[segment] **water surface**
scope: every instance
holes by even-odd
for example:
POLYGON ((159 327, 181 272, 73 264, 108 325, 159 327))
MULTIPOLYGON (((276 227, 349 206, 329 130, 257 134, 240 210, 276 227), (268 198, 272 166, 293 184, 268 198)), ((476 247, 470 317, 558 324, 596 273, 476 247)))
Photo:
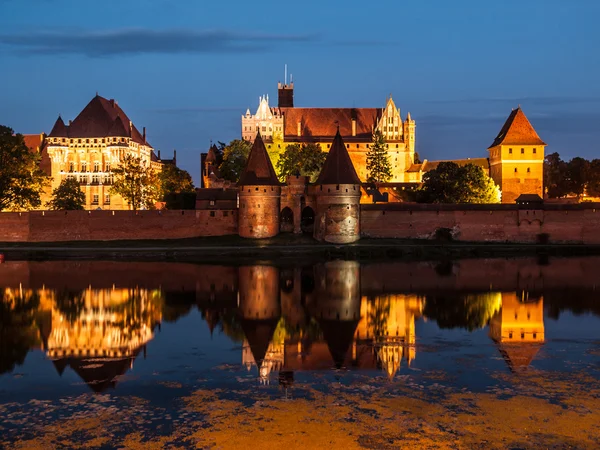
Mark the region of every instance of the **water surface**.
POLYGON ((85 444, 97 448, 164 446, 229 448, 252 442, 259 448, 341 446, 374 448, 423 447, 427 448, 562 447, 588 448, 600 446, 598 415, 600 408, 600 301, 596 285, 600 272, 600 258, 570 259, 488 259, 422 263, 394 262, 361 264, 355 261, 325 261, 306 267, 265 262, 240 266, 163 263, 78 262, 9 262, 0 266, 0 443, 6 446, 71 447, 85 444))

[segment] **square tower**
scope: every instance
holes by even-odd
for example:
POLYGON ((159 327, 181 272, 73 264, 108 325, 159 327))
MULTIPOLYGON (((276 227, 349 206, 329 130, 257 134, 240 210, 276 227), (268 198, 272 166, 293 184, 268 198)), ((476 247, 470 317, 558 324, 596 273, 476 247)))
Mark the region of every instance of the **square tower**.
POLYGON ((536 194, 543 198, 543 170, 544 156, 546 144, 540 138, 519 106, 517 109, 512 111, 497 137, 488 149, 491 171, 491 176, 502 192, 502 203, 513 203, 522 194, 536 194))

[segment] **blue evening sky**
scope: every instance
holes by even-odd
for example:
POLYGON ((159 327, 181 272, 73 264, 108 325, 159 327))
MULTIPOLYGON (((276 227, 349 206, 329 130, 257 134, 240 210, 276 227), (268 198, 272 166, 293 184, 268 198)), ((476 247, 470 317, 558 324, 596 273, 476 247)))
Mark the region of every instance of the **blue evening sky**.
POLYGON ((600 112, 599 0, 480 0, 378 1, 305 1, 105 0, 0 0, 0 123, 23 133, 49 132, 59 112, 65 120, 73 119, 95 94, 115 98, 138 127, 147 126, 149 142, 167 158, 177 148, 179 164, 199 180, 199 153, 206 151, 211 139, 225 141, 240 137, 240 117, 248 107, 254 112, 260 95, 267 93, 276 104, 276 82, 283 79, 283 66, 287 63, 296 85, 295 100, 297 106, 383 107, 390 92, 404 117, 409 110, 417 123, 417 150, 423 159, 441 159, 487 156, 486 150, 513 107, 520 104, 551 152, 556 151, 567 159, 577 155, 593 158, 598 156, 600 112))

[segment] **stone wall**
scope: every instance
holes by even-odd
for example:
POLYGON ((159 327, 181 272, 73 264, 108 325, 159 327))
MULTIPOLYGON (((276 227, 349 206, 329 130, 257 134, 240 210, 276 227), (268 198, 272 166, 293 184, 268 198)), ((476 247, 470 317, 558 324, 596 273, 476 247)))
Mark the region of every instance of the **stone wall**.
POLYGON ((432 238, 440 228, 450 229, 455 240, 482 242, 536 242, 547 237, 550 242, 600 244, 600 204, 560 205, 544 205, 543 209, 524 209, 514 205, 444 205, 389 204, 385 205, 361 205, 361 234, 365 237, 390 238, 432 238))
POLYGON ((68 241, 158 239, 174 239, 204 236, 215 236, 237 234, 237 210, 199 211, 188 210, 182 211, 172 210, 168 211, 40 211, 25 213, 0 213, 0 242, 45 242, 68 241))

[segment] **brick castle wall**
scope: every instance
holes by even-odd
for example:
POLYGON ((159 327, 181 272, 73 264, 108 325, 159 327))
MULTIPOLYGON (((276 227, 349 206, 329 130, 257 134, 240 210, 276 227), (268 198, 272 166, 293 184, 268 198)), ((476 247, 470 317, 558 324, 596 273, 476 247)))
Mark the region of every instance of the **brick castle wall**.
POLYGON ((188 238, 202 236, 216 236, 237 234, 237 210, 218 210, 214 211, 202 210, 195 211, 191 210, 181 211, 169 211, 39 211, 24 213, 0 213, 0 242, 43 242, 107 240, 171 239, 188 238))
POLYGON ((569 205, 545 205, 543 209, 528 210, 512 205, 445 205, 390 204, 386 205, 363 205, 361 209, 361 236, 381 238, 431 238, 439 228, 448 228, 452 230, 456 240, 482 242, 537 242, 541 234, 547 234, 550 242, 600 244, 600 211, 593 204, 569 205))
MULTIPOLYGON (((360 218, 361 233, 362 237, 387 238, 431 238, 439 228, 452 229, 456 240, 480 242, 536 242, 542 234, 547 234, 550 242, 562 242, 600 244, 600 205, 590 204, 568 205, 544 205, 543 209, 520 209, 515 205, 430 205, 408 204, 383 204, 379 205, 361 205, 360 218)), ((233 235, 238 233, 238 212, 234 210, 189 210, 185 211, 38 211, 26 213, 0 213, 0 242, 40 242, 106 240, 169 239, 188 238, 192 237, 233 235)))

